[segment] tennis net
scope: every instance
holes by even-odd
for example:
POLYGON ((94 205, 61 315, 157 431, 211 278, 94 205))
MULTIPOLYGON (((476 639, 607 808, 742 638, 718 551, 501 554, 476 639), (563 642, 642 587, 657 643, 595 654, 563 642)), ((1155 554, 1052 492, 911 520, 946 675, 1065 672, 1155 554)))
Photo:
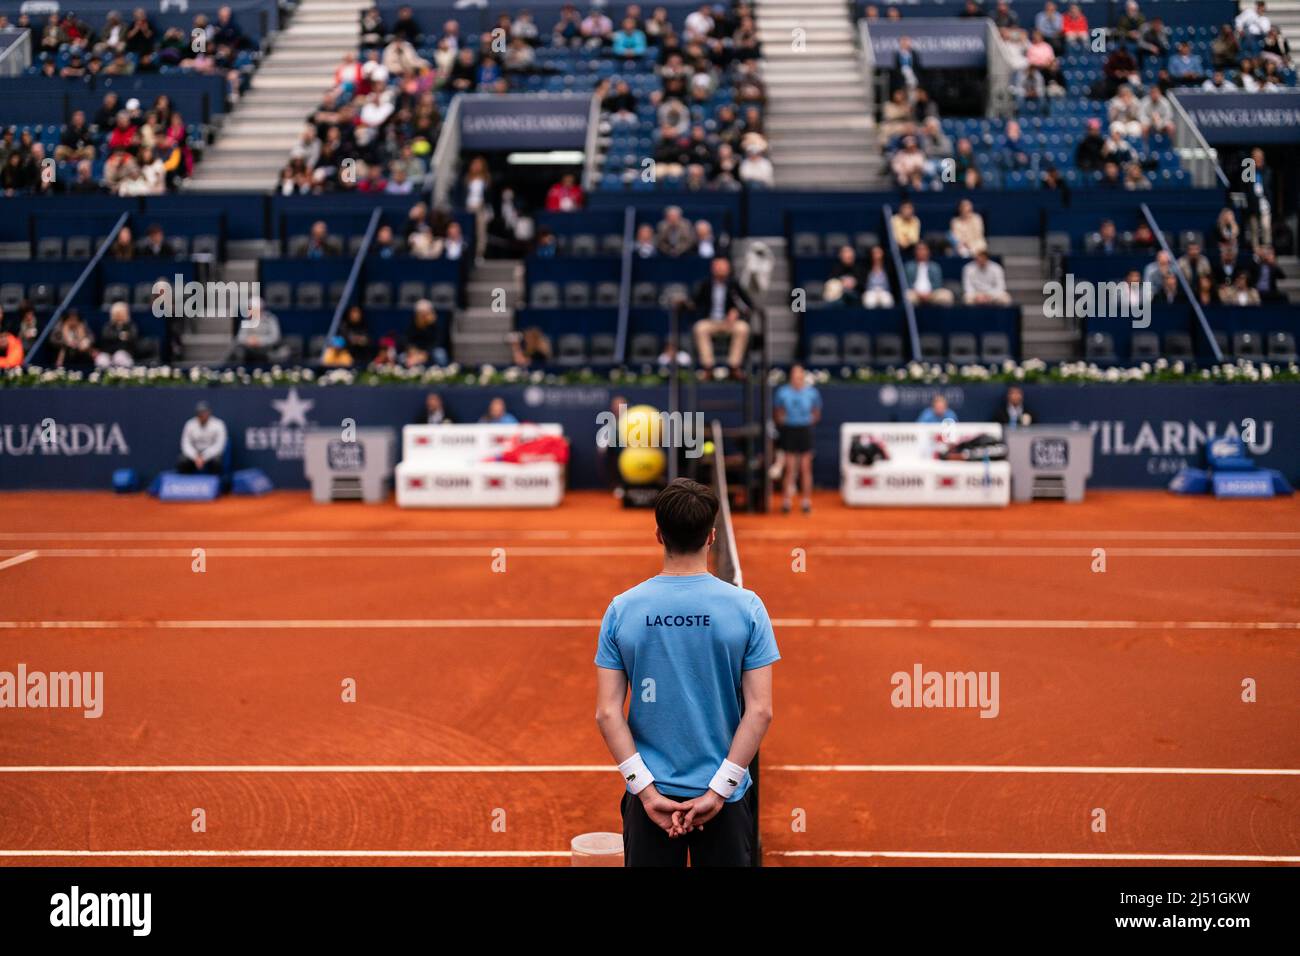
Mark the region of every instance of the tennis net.
MULTIPOLYGON (((714 575, 738 587, 743 587, 743 575, 736 543, 726 474, 725 453, 721 424, 715 420, 712 424, 711 437, 713 448, 712 464, 714 489, 720 504, 715 523, 716 536, 712 551, 714 575)), ((760 755, 756 754, 749 768, 752 784, 752 790, 754 866, 762 866, 762 847, 759 827, 760 783, 760 755)), ((740 704, 743 712, 743 697, 740 704)))

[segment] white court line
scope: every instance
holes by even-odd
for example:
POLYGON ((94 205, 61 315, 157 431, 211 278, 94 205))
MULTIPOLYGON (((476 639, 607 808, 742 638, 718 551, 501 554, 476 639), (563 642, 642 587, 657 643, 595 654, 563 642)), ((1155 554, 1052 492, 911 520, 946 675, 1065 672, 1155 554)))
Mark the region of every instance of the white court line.
MULTIPOLYGON (((341 558, 494 557, 495 548, 485 545, 478 547, 302 547, 258 548, 206 548, 206 556, 214 558, 270 558, 303 557, 341 558)), ((662 556, 662 549, 654 546, 584 546, 544 547, 524 545, 508 547, 508 557, 658 556, 662 556)), ((89 548, 41 549, 40 556, 50 558, 193 558, 192 549, 188 548, 89 548)))
POLYGON ((114 858, 131 857, 154 858, 183 857, 216 858, 406 858, 567 858, 573 856, 570 850, 371 850, 257 849, 235 850, 70 850, 24 849, 6 850, 0 849, 0 857, 33 858, 85 857, 92 858, 114 858))
MULTIPOLYGON (((810 544, 806 550, 813 555, 882 557, 1055 557, 1094 558, 1093 549, 1086 547, 938 546, 894 546, 826 547, 810 544)), ((1267 558, 1300 557, 1300 549, 1268 548, 1174 548, 1106 547, 1107 555, 1113 557, 1157 557, 1267 558)))
MULTIPOLYGON (((149 531, 0 531, 0 541, 151 541, 203 539, 229 541, 370 541, 381 540, 424 541, 514 538, 544 540, 646 538, 646 532, 640 528, 590 530, 505 528, 495 529, 251 530, 208 529, 149 531)), ((767 539, 811 541, 859 538, 875 541, 885 539, 924 540, 1092 540, 1105 539, 1165 541, 1245 540, 1250 541, 1289 540, 1300 541, 1300 531, 1079 530, 1069 529, 838 529, 833 532, 810 530, 746 527, 744 517, 736 532, 742 541, 767 539)))
MULTIPOLYGON (((572 855, 570 850, 335 850, 313 849, 171 850, 108 850, 0 849, 0 858, 188 858, 362 858, 391 859, 448 858, 566 858, 572 855)), ((983 860, 1090 861, 1096 862, 1119 861, 1296 863, 1300 863, 1300 856, 1227 854, 1059 853, 973 852, 951 851, 767 850, 764 855, 788 857, 983 860)))
POLYGON ((0 562, 0 570, 2 570, 28 562, 38 557, 38 552, 35 550, 29 550, 17 554, 0 562))
MULTIPOLYGON (((419 774, 548 774, 607 773, 616 769, 613 765, 594 764, 568 765, 325 765, 254 764, 250 765, 18 765, 0 766, 0 774, 79 774, 102 773, 143 774, 419 774)), ((968 764, 937 765, 911 764, 883 765, 857 765, 777 764, 763 767, 763 772, 814 773, 935 773, 1105 775, 1252 776, 1300 776, 1300 768, 1243 768, 1135 766, 990 765, 968 764)))
POLYGON ((913 765, 909 764, 853 765, 783 764, 762 767, 762 772, 828 773, 934 773, 939 774, 962 773, 995 774, 1132 775, 1241 776, 1300 776, 1300 769, 1286 768, 1230 768, 1208 767, 1141 766, 978 765, 962 764, 940 765, 913 765))
MULTIPOLYGON (((599 627, 599 618, 525 618, 521 619, 286 619, 184 620, 22 620, 0 621, 0 630, 106 630, 129 629, 187 630, 279 630, 490 629, 511 630, 585 628, 599 627)), ((1235 621, 992 619, 933 619, 775 618, 774 627, 791 629, 820 628, 863 629, 920 629, 1061 630, 1087 629, 1138 630, 1300 630, 1300 621, 1235 621)))
POLYGON ((1226 862, 1283 863, 1300 863, 1300 856, 1286 856, 1230 854, 1067 853, 927 851, 792 850, 777 850, 765 849, 763 854, 786 857, 921 859, 944 860, 1096 861, 1226 862))
MULTIPOLYGON (((499 539, 494 546, 464 547, 434 546, 344 547, 207 547, 207 556, 217 558, 336 558, 493 557, 497 547, 505 547, 509 555, 526 557, 659 556, 661 548, 647 545, 549 547, 505 544, 499 539)), ((1093 550, 1086 547, 980 546, 821 546, 808 542, 805 549, 813 556, 888 558, 907 557, 1040 557, 1090 559, 1094 557, 1093 550)), ((1114 557, 1213 558, 1300 558, 1300 548, 1172 548, 1108 547, 1108 555, 1114 557)), ((39 553, 42 558, 192 558, 192 548, 43 548, 39 553)), ((0 555, 18 553, 13 550, 0 549, 0 555)))

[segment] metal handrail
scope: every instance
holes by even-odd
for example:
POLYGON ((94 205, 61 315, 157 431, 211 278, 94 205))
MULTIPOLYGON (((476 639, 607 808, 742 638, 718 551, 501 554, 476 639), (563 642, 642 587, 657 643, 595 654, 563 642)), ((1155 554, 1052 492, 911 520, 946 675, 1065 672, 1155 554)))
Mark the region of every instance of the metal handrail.
POLYGON ((907 294, 908 290, 904 262, 895 236, 892 230, 892 208, 887 204, 882 207, 884 232, 888 239, 891 256, 899 282, 900 297, 906 318, 913 361, 920 361, 921 357, 918 326, 914 307, 907 294))
POLYGON ((625 364, 628 341, 628 332, 630 321, 631 295, 635 222, 635 207, 628 205, 625 209, 619 300, 619 309, 615 348, 615 359, 620 364, 625 364))
POLYGON ((51 333, 68 309, 86 281, 98 266, 121 230, 126 225, 131 215, 127 212, 123 212, 77 279, 34 342, 31 348, 24 356, 23 365, 28 366, 39 351, 51 333))
POLYGON ((326 338, 326 349, 330 340, 336 335, 352 299, 361 271, 382 217, 382 208, 375 208, 372 212, 365 234, 355 257, 346 283, 335 310, 326 338))
POLYGON ((1184 294, 1187 298, 1198 321, 1216 362, 1223 362, 1223 356, 1208 320, 1187 278, 1178 266, 1172 250, 1168 244, 1150 208, 1146 203, 1141 203, 1140 209, 1160 246, 1174 264, 1174 270, 1184 294))

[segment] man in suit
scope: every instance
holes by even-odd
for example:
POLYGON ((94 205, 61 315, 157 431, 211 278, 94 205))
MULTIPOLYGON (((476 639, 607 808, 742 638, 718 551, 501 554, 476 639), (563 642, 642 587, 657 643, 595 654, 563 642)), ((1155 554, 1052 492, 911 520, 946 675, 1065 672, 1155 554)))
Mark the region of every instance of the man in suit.
POLYGON ((312 225, 309 236, 309 240, 304 253, 306 258, 323 258, 337 256, 342 254, 342 248, 340 242, 335 238, 329 235, 327 224, 323 221, 317 221, 312 225))
POLYGON ((694 323, 693 332, 699 357, 699 376, 706 379, 715 364, 712 339, 714 335, 730 335, 730 343, 727 363, 733 376, 741 377, 751 327, 747 320, 753 309, 750 299, 732 274, 731 263, 727 258, 720 256, 712 259, 709 278, 702 281, 694 291, 692 302, 699 319, 694 323))
POLYGON ((1033 418, 1025 406, 1022 388, 1013 385, 1008 388, 1005 400, 995 412, 993 420, 1010 428, 1014 428, 1031 424, 1033 418))
POLYGON ((145 239, 140 240, 137 246, 137 256, 144 258, 173 258, 174 252, 171 244, 165 237, 164 232, 160 224, 154 223, 149 226, 145 239))
POLYGON ((1276 263, 1276 252, 1272 246, 1260 246, 1257 250, 1252 270, 1251 285, 1258 293, 1262 301, 1266 303, 1273 302, 1286 303, 1288 299, 1285 293, 1278 286, 1278 281, 1286 277, 1276 263))
POLYGON ((920 241, 915 248, 915 258, 904 266, 907 296, 914 305, 934 305, 949 306, 953 304, 954 298, 952 291, 944 287, 942 273, 938 265, 930 260, 930 251, 926 243, 920 241))

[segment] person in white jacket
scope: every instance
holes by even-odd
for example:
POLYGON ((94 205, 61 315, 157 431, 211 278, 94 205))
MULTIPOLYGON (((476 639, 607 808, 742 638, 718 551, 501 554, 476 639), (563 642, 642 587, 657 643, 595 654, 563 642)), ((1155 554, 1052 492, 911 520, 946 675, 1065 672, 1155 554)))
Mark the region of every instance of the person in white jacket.
POLYGON ((209 405, 205 402, 198 402, 194 416, 184 424, 181 439, 182 453, 176 469, 183 474, 205 474, 218 475, 222 474, 223 458, 228 439, 226 424, 222 420, 212 415, 209 405))

